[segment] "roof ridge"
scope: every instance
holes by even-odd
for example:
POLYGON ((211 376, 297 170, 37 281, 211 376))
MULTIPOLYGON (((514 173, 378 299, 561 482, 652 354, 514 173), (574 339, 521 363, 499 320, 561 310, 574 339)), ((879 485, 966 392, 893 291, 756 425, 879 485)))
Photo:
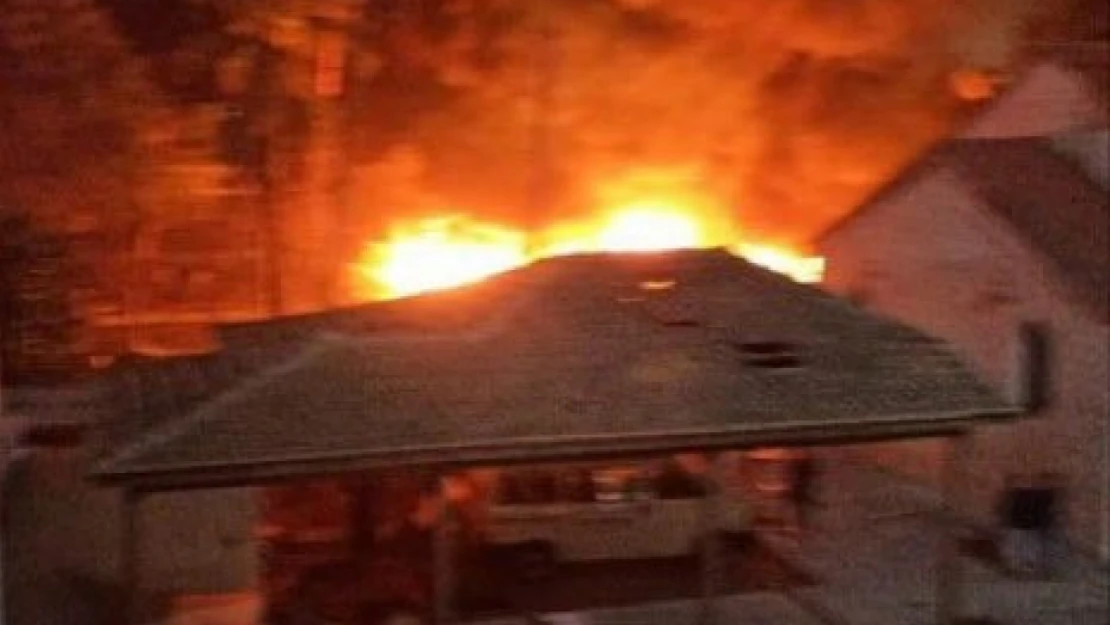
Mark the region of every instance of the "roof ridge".
POLYGON ((109 465, 124 463, 138 456, 151 447, 159 445, 190 431, 196 424, 210 420, 212 409, 226 404, 241 396, 247 391, 255 389, 276 378, 291 372, 320 357, 325 353, 334 349, 337 343, 333 341, 317 339, 286 360, 255 371, 248 379, 230 387, 222 389, 214 396, 189 409, 187 418, 169 419, 132 439, 114 453, 103 456, 97 461, 94 473, 100 473, 109 465))
POLYGON ((995 137, 969 135, 965 134, 977 123, 1010 100, 1039 68, 1052 66, 1079 77, 1080 81, 1085 81, 1081 71, 1052 56, 1038 56, 1019 69, 998 93, 985 101, 970 106, 965 112, 952 122, 946 133, 927 144, 914 156, 909 159, 886 180, 881 183, 854 205, 852 209, 832 222, 810 239, 815 245, 819 245, 844 226, 853 221, 895 190, 909 183, 926 170, 931 163, 941 156, 950 144, 968 141, 1000 141, 1036 138, 1036 135, 995 137))
MULTIPOLYGON (((523 309, 536 300, 536 289, 542 287, 552 280, 551 276, 541 272, 534 272, 539 276, 532 281, 531 288, 525 289, 495 308, 495 314, 489 318, 473 325, 471 329, 461 332, 455 329, 448 329, 411 331, 407 330, 393 331, 383 334, 360 334, 356 332, 346 332, 341 328, 324 328, 319 333, 319 338, 334 341, 345 341, 348 345, 364 347, 375 345, 392 345, 404 343, 415 344, 433 342, 480 342, 496 336, 504 331, 508 323, 523 309)), ((517 269, 521 270, 536 266, 533 263, 517 269)))

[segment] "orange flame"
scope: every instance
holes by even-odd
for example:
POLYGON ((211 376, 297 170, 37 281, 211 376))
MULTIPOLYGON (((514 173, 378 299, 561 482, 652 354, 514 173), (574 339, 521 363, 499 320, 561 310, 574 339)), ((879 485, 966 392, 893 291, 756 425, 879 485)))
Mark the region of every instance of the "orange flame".
POLYGON ((701 224, 695 217, 664 206, 648 204, 636 204, 617 211, 610 216, 597 236, 599 250, 619 252, 640 252, 702 247, 706 245, 706 238, 701 224))
POLYGON ((356 266, 369 292, 362 295, 377 299, 389 299, 471 283, 527 263, 530 259, 525 250, 525 236, 509 229, 486 224, 479 224, 461 217, 441 217, 422 220, 408 227, 395 229, 386 241, 367 246, 356 266))
POLYGON ((502 226, 482 223, 460 216, 425 219, 394 230, 386 240, 368 245, 356 264, 364 298, 389 299, 471 283, 544 257, 589 252, 641 252, 714 247, 724 247, 753 263, 784 274, 799 282, 817 282, 822 278, 824 266, 823 258, 805 256, 787 248, 772 245, 722 240, 721 228, 702 211, 684 207, 681 202, 658 200, 634 200, 623 203, 597 221, 567 224, 531 235, 502 226))
POLYGON ((806 256, 785 248, 765 244, 741 243, 731 247, 730 251, 754 264, 787 276, 797 282, 804 283, 818 283, 823 279, 825 268, 825 258, 818 256, 806 256))

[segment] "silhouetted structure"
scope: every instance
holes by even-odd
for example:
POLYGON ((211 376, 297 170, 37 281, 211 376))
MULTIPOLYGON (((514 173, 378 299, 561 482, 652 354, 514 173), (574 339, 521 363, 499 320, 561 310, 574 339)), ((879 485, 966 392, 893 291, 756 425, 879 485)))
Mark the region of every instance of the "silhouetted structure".
POLYGON ((81 321, 73 302, 73 266, 63 237, 38 230, 27 219, 16 217, 0 221, 0 356, 2 383, 35 385, 61 382, 71 378, 85 366, 86 360, 81 343, 81 321))

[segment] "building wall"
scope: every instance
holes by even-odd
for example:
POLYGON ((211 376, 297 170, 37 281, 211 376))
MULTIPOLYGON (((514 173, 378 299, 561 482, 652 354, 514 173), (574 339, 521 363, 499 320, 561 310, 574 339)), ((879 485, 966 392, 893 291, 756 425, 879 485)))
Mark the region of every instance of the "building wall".
MULTIPOLYGON (((125 595, 123 581, 123 500, 119 489, 101 487, 88 480, 89 450, 81 447, 36 449, 7 478, 4 506, 4 570, 8 603, 5 625, 114 625, 119 622, 125 595)), ((250 540, 254 516, 254 492, 249 488, 150 495, 142 507, 142 558, 138 572, 146 595, 156 607, 180 594, 237 591, 257 588, 257 557, 250 540)))
POLYGON ((1104 189, 1110 189, 1110 127, 1104 126, 1093 128, 1083 128, 1058 136, 1053 137, 1053 145, 1056 150, 1065 155, 1074 163, 1080 167, 1089 177, 1104 189))
POLYGON ((1105 122, 1105 112, 1097 103, 1097 96, 1081 75, 1074 71, 1055 64, 1045 62, 1034 67, 1020 77, 1019 82, 989 105, 989 111, 978 118, 960 134, 967 138, 988 138, 1045 136, 1088 125, 1097 125, 1105 122))
MULTIPOLYGON (((1006 474, 1051 470, 1065 474, 1068 488, 1067 523, 1069 534, 1085 548, 1110 557, 1108 532, 1107 437, 1110 392, 1104 382, 1110 378, 1110 327, 1095 320, 1064 293, 1047 263, 1003 223, 982 207, 951 172, 936 169, 892 192, 828 236, 821 247, 827 259, 826 285, 830 290, 860 299, 867 308, 905 322, 950 342, 972 367, 1005 396, 1016 398, 1018 328, 1022 322, 1044 323, 1048 329, 1052 349, 1050 401, 1045 409, 1014 424, 985 427, 976 435, 967 484, 967 510, 981 520, 989 521, 996 495, 1006 474)), ((940 446, 935 442, 878 446, 874 457, 935 485, 940 465, 940 446)))
POLYGON ((141 512, 139 577, 144 587, 160 594, 215 593, 254 588, 258 572, 258 556, 252 533, 255 525, 256 493, 250 487, 161 493, 145 497, 139 505, 141 512))

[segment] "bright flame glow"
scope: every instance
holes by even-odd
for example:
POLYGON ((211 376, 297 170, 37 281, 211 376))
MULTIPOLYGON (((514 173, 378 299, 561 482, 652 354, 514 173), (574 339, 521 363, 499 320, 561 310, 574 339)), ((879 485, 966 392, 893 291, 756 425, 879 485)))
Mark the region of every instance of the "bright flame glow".
MULTIPOLYGON (((392 231, 385 240, 368 246, 356 264, 362 296, 375 299, 389 299, 471 283, 544 257, 591 252, 642 252, 722 246, 755 264, 786 275, 799 282, 817 283, 823 278, 824 258, 801 255, 785 247, 714 239, 709 233, 726 238, 728 234, 692 204, 688 206, 681 202, 633 201, 623 203, 600 220, 562 225, 532 236, 506 227, 480 223, 460 216, 425 219, 392 231)), ((660 284, 644 288, 664 288, 660 284)))
POLYGON ((742 257, 752 263, 785 275, 799 283, 818 283, 823 279, 825 268, 825 258, 817 256, 804 256, 783 248, 773 246, 747 243, 734 245, 731 250, 734 254, 742 257))
POLYGON ((529 262, 523 235, 508 229, 472 222, 456 216, 419 221, 413 227, 395 230, 386 241, 368 247, 356 267, 371 286, 371 297, 394 298, 471 283, 529 262))
POLYGON ((662 206, 639 204, 615 211, 604 224, 597 238, 599 250, 621 252, 644 252, 703 247, 706 243, 701 224, 695 215, 687 214, 662 206))

